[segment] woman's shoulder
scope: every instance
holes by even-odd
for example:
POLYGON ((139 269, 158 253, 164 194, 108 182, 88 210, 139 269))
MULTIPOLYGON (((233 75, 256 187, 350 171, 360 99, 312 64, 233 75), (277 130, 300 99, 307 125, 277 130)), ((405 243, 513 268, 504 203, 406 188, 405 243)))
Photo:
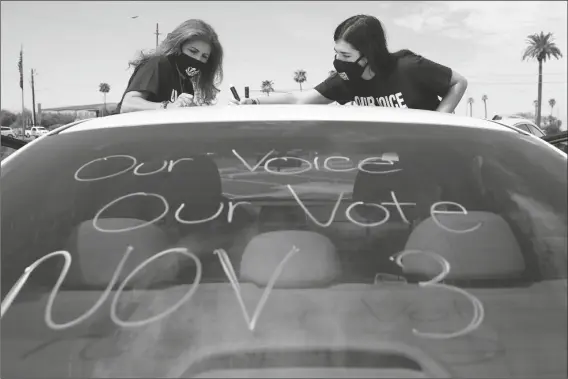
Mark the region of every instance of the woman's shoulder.
POLYGON ((171 63, 169 57, 170 56, 162 55, 157 55, 153 56, 148 59, 148 63, 149 63, 153 65, 161 67, 171 67, 171 63))
POLYGON ((426 59, 422 56, 408 49, 404 49, 393 53, 395 60, 396 64, 396 68, 400 73, 400 71, 408 73, 414 71, 418 69, 418 71, 423 64, 426 59))
POLYGON ((172 66, 167 56, 163 55, 150 55, 152 56, 147 56, 142 59, 138 63, 138 68, 144 67, 145 71, 149 70, 162 69, 160 70, 171 68, 172 66))
POLYGON ((423 57, 418 54, 412 51, 407 49, 403 49, 396 52, 392 54, 396 61, 398 65, 406 65, 418 62, 418 61, 423 57))

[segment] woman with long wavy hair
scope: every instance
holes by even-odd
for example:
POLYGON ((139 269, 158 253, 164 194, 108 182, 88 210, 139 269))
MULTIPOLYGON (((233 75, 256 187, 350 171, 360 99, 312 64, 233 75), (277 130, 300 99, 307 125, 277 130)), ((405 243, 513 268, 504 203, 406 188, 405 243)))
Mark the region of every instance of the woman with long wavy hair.
POLYGON ((219 91, 217 86, 221 83, 223 76, 222 64, 223 58, 223 50, 217 34, 211 26, 202 20, 191 19, 182 23, 169 34, 156 50, 148 54, 141 52, 139 57, 129 63, 135 69, 117 109, 120 113, 137 111, 213 104, 219 91))

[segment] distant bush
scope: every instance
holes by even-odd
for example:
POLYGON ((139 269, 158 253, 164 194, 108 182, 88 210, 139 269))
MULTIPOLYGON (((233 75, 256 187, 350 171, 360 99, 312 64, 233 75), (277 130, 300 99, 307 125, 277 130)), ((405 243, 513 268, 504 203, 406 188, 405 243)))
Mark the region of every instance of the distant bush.
POLYGON ((0 124, 3 126, 7 126, 11 125, 15 122, 17 118, 16 114, 7 110, 0 110, 0 124))
POLYGON ((53 125, 62 125, 70 123, 75 121, 75 115, 66 114, 50 113, 42 113, 41 118, 40 125, 51 130, 53 125))

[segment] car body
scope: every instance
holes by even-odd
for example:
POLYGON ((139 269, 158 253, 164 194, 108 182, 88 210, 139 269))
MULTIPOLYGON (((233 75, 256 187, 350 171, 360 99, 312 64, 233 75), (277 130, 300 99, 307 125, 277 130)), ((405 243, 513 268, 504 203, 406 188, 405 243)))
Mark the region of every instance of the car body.
POLYGON ((524 131, 495 122, 427 111, 380 108, 269 105, 258 107, 200 107, 121 114, 70 124, 29 143, 1 162, 2 377, 166 377, 173 378, 238 377, 565 378, 567 373, 566 292, 567 201, 566 154, 524 131), (278 161, 300 163, 278 171, 278 161))
POLYGON ((38 138, 42 136, 47 134, 49 132, 46 128, 39 126, 34 126, 27 130, 26 131, 26 137, 29 138, 38 138))
POLYGON ((2 126, 1 129, 1 135, 4 136, 15 138, 16 134, 12 128, 6 126, 2 126))
POLYGON ((502 117, 504 118, 499 118, 495 120, 495 121, 511 126, 518 128, 536 136, 540 138, 545 136, 546 134, 542 129, 537 126, 534 122, 528 119, 519 117, 502 117))
POLYGON ((566 130, 559 133, 542 137, 543 140, 551 144, 559 149, 565 153, 568 153, 568 130, 567 132, 566 130))

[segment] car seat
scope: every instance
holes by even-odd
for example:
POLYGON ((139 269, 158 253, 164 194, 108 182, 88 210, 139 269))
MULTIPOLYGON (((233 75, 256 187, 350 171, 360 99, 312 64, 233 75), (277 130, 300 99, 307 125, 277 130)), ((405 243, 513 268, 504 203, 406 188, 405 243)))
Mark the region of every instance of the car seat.
POLYGON ((328 238, 318 233, 306 231, 277 231, 260 234, 254 237, 247 245, 240 264, 240 282, 251 282, 261 287, 266 286, 274 274, 276 269, 293 247, 297 247, 299 251, 286 262, 274 286, 276 288, 305 288, 325 286, 337 280, 341 274, 341 265, 334 245, 328 238))
MULTIPOLYGON (((384 273, 401 274, 400 268, 390 260, 391 256, 401 250, 409 236, 414 225, 429 216, 429 207, 434 203, 440 200, 440 187, 427 170, 403 160, 391 166, 369 164, 362 167, 367 171, 394 169, 401 170, 385 174, 379 174, 359 171, 355 179, 353 190, 353 202, 359 202, 379 204, 384 203, 392 203, 384 206, 389 212, 389 218, 384 224, 374 227, 365 227, 366 235, 355 252, 344 256, 345 265, 350 266, 361 275, 372 277, 379 272, 384 273), (401 205, 404 220, 396 206, 392 206, 394 202, 391 192, 395 193, 398 203, 412 203, 416 205, 401 205)), ((359 221, 367 223, 378 222, 386 217, 384 210, 370 205, 360 205, 352 209, 351 215, 359 221)))
MULTIPOLYGON (((120 273, 117 284, 124 280, 139 264, 168 247, 168 240, 165 232, 155 225, 148 225, 145 220, 122 218, 103 218, 101 219, 84 221, 75 228, 68 240, 67 247, 72 257, 72 263, 67 277, 64 282, 64 286, 81 287, 106 288, 129 246, 133 248, 120 273), (110 233, 99 230, 131 229, 120 233, 110 233)), ((146 270, 136 276, 127 288, 134 283, 139 282, 142 276, 153 282, 152 278, 162 277, 171 279, 175 277, 176 266, 172 263, 179 259, 178 255, 172 254, 151 263, 146 270), (173 272, 165 272, 166 268, 173 272)))
MULTIPOLYGON (((216 215, 218 216, 206 222, 194 224, 184 224, 175 219, 171 222, 177 225, 179 236, 175 243, 176 246, 187 247, 203 261, 203 282, 227 280, 213 250, 222 248, 230 254, 234 261, 238 262, 248 241, 254 234, 250 229, 254 230, 254 216, 248 212, 246 207, 239 205, 234 207, 229 221, 230 205, 228 199, 224 197, 220 172, 216 163, 213 159, 207 156, 196 156, 193 161, 182 163, 176 170, 176 175, 172 176, 161 190, 174 205, 169 213, 174 216, 180 204, 185 204, 179 215, 180 220, 207 220, 216 215)), ((191 260, 186 260, 187 264, 183 264, 183 278, 193 278, 195 273, 195 266, 191 260)), ((238 201, 233 201, 234 206, 238 201)))
MULTIPOLYGON (((505 220, 497 214, 486 212, 472 211, 465 214, 435 214, 436 220, 431 217, 420 223, 412 232, 405 246, 405 250, 416 250, 434 252, 446 260, 450 265, 450 270, 447 279, 490 279, 506 277, 520 277, 525 269, 525 263, 518 243, 511 229, 505 220), (472 230, 468 232, 454 232, 472 230)), ((413 254, 402 258, 404 274, 425 276, 432 278, 441 273, 441 265, 429 256, 413 254)))

